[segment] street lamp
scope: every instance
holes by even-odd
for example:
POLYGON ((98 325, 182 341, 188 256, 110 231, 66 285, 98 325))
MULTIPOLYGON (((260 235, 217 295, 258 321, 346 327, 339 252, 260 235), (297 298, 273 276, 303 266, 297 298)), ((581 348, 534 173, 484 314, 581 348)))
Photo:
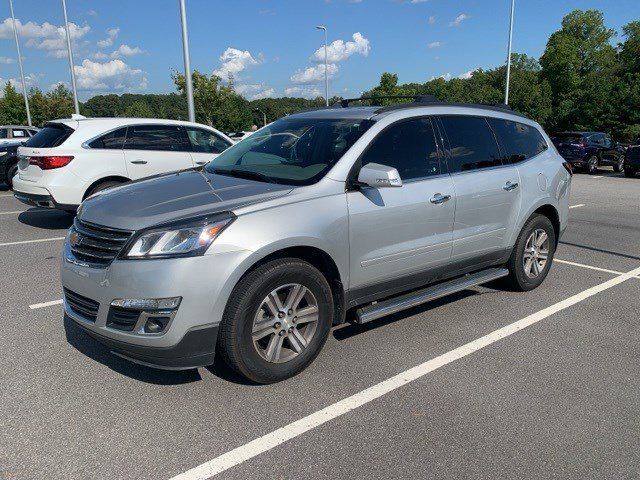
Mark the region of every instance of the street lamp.
POLYGON ((14 35, 15 39, 17 52, 22 85, 28 125, 32 127, 32 124, 29 105, 27 91, 24 74, 22 59, 19 41, 18 38, 16 22, 14 14, 13 5, 12 0, 9 0, 10 10, 12 18, 13 24, 14 35))
POLYGON ((266 126, 267 124, 266 113, 260 109, 256 107, 255 109, 254 107, 254 111, 261 113, 263 117, 263 126, 266 126))
POLYGON ((509 92, 510 74, 511 62, 512 40, 513 23, 514 15, 514 10, 515 0, 511 0, 511 8, 509 28, 508 50, 507 57, 506 85, 505 92, 505 104, 508 105, 509 99, 509 92))
POLYGON ((325 87, 325 92, 326 106, 329 106, 329 97, 328 74, 328 41, 327 30, 326 26, 320 25, 315 28, 323 31, 325 36, 324 59, 325 87))
POLYGON ((62 4, 65 24, 65 28, 70 69, 75 113, 79 115, 80 114, 79 107, 77 92, 75 75, 74 68, 74 64, 72 50, 69 27, 67 13, 66 5, 66 1, 62 0, 62 4))

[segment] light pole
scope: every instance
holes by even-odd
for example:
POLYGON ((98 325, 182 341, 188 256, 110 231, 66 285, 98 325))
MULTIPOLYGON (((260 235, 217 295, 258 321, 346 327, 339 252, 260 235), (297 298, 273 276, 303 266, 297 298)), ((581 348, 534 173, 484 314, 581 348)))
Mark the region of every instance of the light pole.
POLYGON ((185 0, 179 0, 180 8, 182 31, 183 53, 184 61, 186 93, 188 105, 188 111, 189 121, 195 122, 195 111, 193 95, 193 91, 192 74, 190 64, 190 58, 188 40, 188 35, 185 0))
POLYGON ((326 106, 330 105, 329 104, 329 97, 328 74, 328 37, 327 30, 326 26, 320 25, 315 28, 324 31, 325 40, 324 55, 324 62, 325 84, 325 92, 326 106))
POLYGON ((72 87, 74 102, 75 113, 79 115, 80 114, 77 93, 76 82, 74 68, 74 64, 72 50, 67 12, 66 5, 66 1, 62 0, 62 4, 65 24, 65 28, 70 69, 72 87))
POLYGON ((256 111, 262 114, 263 118, 263 126, 266 126, 267 124, 266 113, 260 109, 256 107, 255 109, 254 107, 254 111, 256 111))
POLYGON ((17 52, 22 85, 25 105, 28 125, 32 126, 30 111, 24 73, 21 52, 18 38, 17 27, 13 7, 12 0, 9 0, 10 10, 12 18, 13 24, 14 35, 15 39, 17 52))
POLYGON ((511 0, 511 5, 510 19, 509 28, 509 36, 508 43, 507 62, 506 81, 505 96, 505 104, 508 105, 509 101, 509 92, 510 74, 511 62, 512 40, 513 22, 514 16, 514 12, 515 0, 511 0))

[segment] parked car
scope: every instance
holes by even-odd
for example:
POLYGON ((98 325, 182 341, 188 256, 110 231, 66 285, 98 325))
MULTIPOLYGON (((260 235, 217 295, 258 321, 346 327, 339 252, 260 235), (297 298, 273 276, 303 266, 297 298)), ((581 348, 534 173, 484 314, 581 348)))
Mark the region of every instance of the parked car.
POLYGON ((392 107, 329 108, 291 115, 268 125, 201 168, 135 182, 85 199, 65 240, 61 271, 65 313, 71 320, 118 355, 149 366, 174 369, 191 368, 212 364, 216 350, 235 371, 257 383, 275 382, 299 373, 317 357, 332 327, 345 321, 347 310, 355 323, 364 323, 478 284, 504 277, 512 288, 525 291, 538 287, 548 274, 558 240, 567 225, 571 171, 538 123, 503 108, 421 101, 392 107))
POLYGON ((15 175, 17 171, 17 147, 25 142, 39 130, 36 127, 24 126, 4 125, 0 127, 0 183, 4 183, 11 188, 12 186, 12 179, 15 175))
POLYGON ((635 141, 635 143, 629 146, 625 153, 624 166, 624 170, 625 176, 630 177, 634 177, 640 170, 640 138, 635 141))
POLYGON ((256 132, 252 131, 239 131, 237 132, 232 132, 228 134, 229 137, 236 142, 240 141, 256 132))
POLYGON ((553 141, 560 154, 576 169, 586 170, 589 174, 595 174, 600 166, 612 166, 615 172, 622 172, 624 159, 624 150, 620 145, 613 141, 608 134, 600 132, 562 132, 553 136, 553 141))
POLYGON ((152 119, 102 118, 86 118, 78 116, 74 118, 49 122, 33 137, 18 149, 19 160, 18 175, 14 180, 14 194, 17 199, 29 205, 62 209, 73 212, 85 198, 104 189, 149 176, 191 168, 207 163, 231 145, 233 141, 217 130, 200 124, 179 121, 152 119))

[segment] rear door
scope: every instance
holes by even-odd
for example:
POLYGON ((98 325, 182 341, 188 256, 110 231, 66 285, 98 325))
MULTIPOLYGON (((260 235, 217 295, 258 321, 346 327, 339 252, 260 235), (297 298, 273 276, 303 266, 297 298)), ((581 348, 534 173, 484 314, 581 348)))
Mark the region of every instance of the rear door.
POLYGON ((129 177, 134 180, 148 176, 191 168, 193 163, 190 151, 191 146, 184 127, 172 125, 143 124, 145 125, 135 125, 127 127, 127 135, 124 145, 124 153, 129 177))
POLYGON ((444 131, 447 161, 456 192, 456 208, 453 235, 452 262, 467 261, 474 263, 488 261, 504 252, 505 244, 519 212, 520 200, 520 182, 518 170, 514 165, 503 164, 502 156, 495 137, 486 118, 477 116, 448 115, 439 117, 444 131))
POLYGON ((455 199, 452 179, 444 168, 431 120, 427 117, 397 121, 377 135, 360 159, 361 165, 376 163, 397 168, 403 183, 402 187, 386 188, 363 187, 347 193, 350 229, 350 289, 356 289, 378 285, 389 280, 398 279, 448 262, 451 254, 455 199))
POLYGON ((203 165, 215 158, 232 144, 229 141, 211 131, 202 128, 192 127, 185 127, 191 144, 193 162, 197 165, 203 165))

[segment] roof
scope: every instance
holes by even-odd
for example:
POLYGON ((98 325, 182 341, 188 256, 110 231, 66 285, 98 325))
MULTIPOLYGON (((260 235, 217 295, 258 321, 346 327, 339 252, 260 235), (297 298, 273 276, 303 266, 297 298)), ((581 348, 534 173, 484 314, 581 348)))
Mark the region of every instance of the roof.
POLYGON ((365 107, 352 107, 348 108, 334 107, 325 107, 307 110, 290 115, 283 118, 295 118, 338 119, 368 119, 375 115, 376 111, 382 107, 376 106, 367 106, 365 107))

